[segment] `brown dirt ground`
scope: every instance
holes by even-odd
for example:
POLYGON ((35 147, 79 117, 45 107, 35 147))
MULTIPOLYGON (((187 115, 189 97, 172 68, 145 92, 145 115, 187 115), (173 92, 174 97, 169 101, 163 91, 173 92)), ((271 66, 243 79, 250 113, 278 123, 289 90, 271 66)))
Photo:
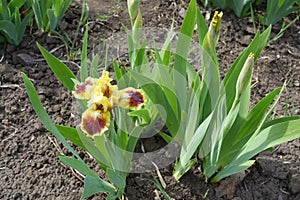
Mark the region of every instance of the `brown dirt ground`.
MULTIPOLYGON (((43 60, 41 55, 36 46, 36 40, 50 51, 57 48, 54 54, 62 60, 67 60, 66 52, 61 40, 38 33, 33 29, 28 29, 21 45, 16 47, 8 44, 0 44, 0 57, 4 56, 0 63, 0 182, 0 199, 79 199, 83 188, 83 183, 77 175, 59 161, 57 155, 62 147, 51 134, 43 126, 37 118, 29 101, 20 75, 20 71, 24 72, 31 78, 46 109, 56 124, 74 126, 74 120, 71 115, 71 107, 72 97, 61 85, 43 60)), ((197 165, 177 182, 171 177, 172 165, 160 170, 167 184, 166 192, 174 199, 203 199, 207 193, 206 199, 272 199, 285 200, 300 199, 300 140, 298 139, 276 147, 274 151, 262 153, 256 157, 257 163, 246 172, 246 176, 234 190, 232 197, 223 196, 219 186, 229 184, 232 179, 227 179, 215 184, 206 183, 197 165)), ((273 89, 282 85, 285 80, 290 80, 287 88, 277 108, 277 114, 281 115, 287 112, 300 115, 300 19, 295 24, 290 27, 280 39, 272 42, 263 51, 255 66, 253 82, 256 83, 253 89, 252 99, 254 104, 273 89)), ((253 24, 249 18, 239 19, 226 10, 222 22, 221 35, 217 50, 222 74, 224 74, 235 59, 249 43, 254 34, 253 24)), ((108 37, 112 34, 122 30, 122 24, 129 25, 129 21, 126 6, 126 1, 122 1, 118 4, 114 1, 105 0, 97 4, 91 4, 90 31, 90 50, 94 41, 108 37), (104 19, 98 18, 99 14, 108 16, 104 19)), ((182 20, 180 13, 187 8, 187 2, 178 0, 144 0, 141 4, 144 26, 168 28, 172 22, 173 16, 175 20, 175 27, 179 27, 182 20)), ((125 195, 128 199, 155 199, 157 188, 153 182, 152 175, 157 176, 155 172, 142 174, 132 174, 128 177, 125 195)), ((74 1, 65 18, 60 26, 73 38, 80 17, 81 5, 74 1)), ((79 71, 75 63, 66 62, 74 72, 79 71)), ((280 24, 273 27, 272 38, 280 30, 280 24)), ((97 195, 90 199, 104 199, 106 195, 97 195)), ((212 10, 202 8, 204 13, 212 14, 212 10)), ((77 42, 81 44, 82 32, 80 32, 77 42)), ((90 159, 81 152, 85 159, 90 159)), ((285 19, 290 21, 293 16, 285 19)), ((78 63, 78 59, 73 62, 78 63)))

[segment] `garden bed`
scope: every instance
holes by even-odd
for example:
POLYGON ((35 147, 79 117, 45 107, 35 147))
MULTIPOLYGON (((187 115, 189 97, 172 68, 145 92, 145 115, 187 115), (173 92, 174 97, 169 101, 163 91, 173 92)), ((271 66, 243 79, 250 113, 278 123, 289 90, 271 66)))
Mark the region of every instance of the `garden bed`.
MULTIPOLYGON (((0 64, 0 153, 0 173, 1 177, 0 188, 0 199, 79 199, 83 190, 82 177, 60 162, 57 155, 60 151, 67 153, 51 134, 44 127, 38 119, 28 99, 20 73, 25 72, 33 82, 46 109, 56 124, 76 126, 72 114, 72 97, 58 81, 43 59, 36 45, 37 41, 48 50, 53 50, 54 55, 63 60, 67 60, 66 50, 61 40, 38 33, 34 30, 27 29, 23 42, 18 47, 7 44, 0 44, 0 59, 3 55, 0 64)), ((173 199, 201 199, 205 196, 209 199, 268 199, 300 199, 300 139, 277 146, 274 150, 260 154, 256 158, 257 162, 252 167, 235 179, 230 178, 214 184, 206 183, 204 177, 199 169, 199 163, 178 182, 172 177, 172 165, 160 170, 167 186, 165 190, 173 199)), ((289 81, 287 87, 276 109, 276 115, 291 114, 300 115, 300 22, 299 20, 284 33, 280 39, 271 42, 263 51, 256 63, 254 69, 252 102, 255 103, 275 88, 283 85, 285 80, 289 81)), ((254 36, 255 32, 250 18, 240 19, 230 12, 225 11, 222 22, 217 52, 222 74, 226 72, 236 58, 249 43, 254 36)), ((89 38, 90 50, 97 40, 109 37, 116 33, 123 31, 122 24, 129 26, 129 17, 127 13, 126 1, 121 1, 117 4, 113 1, 106 0, 99 3, 90 4, 91 9, 89 38), (99 14, 106 17, 99 18, 99 14)), ((170 28, 173 16, 175 20, 175 29, 180 26, 187 3, 180 1, 172 1, 154 0, 152 1, 142 1, 141 5, 144 27, 170 28)), ((128 199, 153 199, 159 196, 163 198, 154 183, 152 176, 156 176, 156 172, 131 175, 127 179, 127 184, 125 195, 128 199)), ((81 5, 75 1, 70 8, 61 24, 72 39, 80 19, 81 5)), ((152 145, 163 142, 156 137, 145 142, 146 151, 151 151, 152 145)), ((78 69, 75 61, 65 63, 76 73, 78 69)), ((280 24, 273 26, 271 38, 280 30, 280 24)), ((213 10, 200 8, 206 16, 211 16, 213 10)), ((104 199, 106 195, 96 195, 91 199, 104 199)), ((77 43, 81 42, 83 34, 80 32, 77 43)), ((81 151, 80 156, 85 156, 85 160, 89 160, 88 156, 81 151)), ((285 20, 290 20, 295 16, 291 16, 285 20)))

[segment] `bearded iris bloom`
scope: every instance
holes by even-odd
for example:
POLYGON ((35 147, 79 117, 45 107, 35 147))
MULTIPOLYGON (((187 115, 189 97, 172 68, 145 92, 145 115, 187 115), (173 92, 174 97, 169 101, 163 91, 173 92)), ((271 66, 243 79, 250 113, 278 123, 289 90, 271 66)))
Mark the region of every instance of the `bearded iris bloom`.
POLYGON ((136 110, 141 108, 146 102, 144 94, 141 89, 135 89, 130 87, 122 90, 118 90, 117 85, 112 85, 111 83, 112 79, 109 77, 109 73, 107 71, 103 71, 102 76, 98 79, 93 78, 89 77, 82 83, 76 83, 74 89, 72 93, 76 99, 87 100, 87 110, 82 114, 81 127, 82 131, 86 133, 88 136, 93 137, 97 135, 102 135, 108 128, 110 124, 110 113, 113 107, 116 106, 136 110))
POLYGON ((116 91, 114 95, 113 100, 114 105, 121 106, 119 107, 127 108, 131 109, 136 110, 140 109, 142 105, 144 105, 146 101, 144 94, 142 91, 143 90, 135 89, 130 87, 125 89, 117 91, 116 91))

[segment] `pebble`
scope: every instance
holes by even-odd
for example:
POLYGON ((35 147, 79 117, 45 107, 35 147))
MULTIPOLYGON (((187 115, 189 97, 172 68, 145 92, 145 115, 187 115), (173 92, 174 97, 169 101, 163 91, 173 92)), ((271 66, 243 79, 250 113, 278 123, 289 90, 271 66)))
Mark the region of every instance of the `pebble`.
POLYGON ((186 10, 183 8, 181 8, 178 14, 179 14, 180 17, 184 18, 186 13, 186 10))
POLYGON ((254 28, 251 26, 247 26, 246 28, 246 32, 251 34, 255 34, 254 28))
POLYGON ((17 55, 17 60, 20 64, 28 66, 32 66, 36 64, 36 63, 35 59, 31 56, 25 53, 20 53, 18 54, 17 55))
POLYGON ((249 45, 252 39, 252 36, 250 35, 246 35, 242 37, 241 40, 241 44, 244 45, 249 45))
POLYGON ((59 105, 54 105, 52 108, 53 113, 54 112, 58 112, 61 108, 61 106, 59 105))

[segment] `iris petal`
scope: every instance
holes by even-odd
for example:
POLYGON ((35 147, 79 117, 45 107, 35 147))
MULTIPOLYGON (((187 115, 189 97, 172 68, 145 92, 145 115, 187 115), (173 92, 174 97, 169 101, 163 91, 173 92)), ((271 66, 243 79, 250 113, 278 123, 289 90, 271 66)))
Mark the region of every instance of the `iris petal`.
POLYGON ((89 109, 85 111, 82 116, 81 128, 85 133, 91 137, 93 137, 97 135, 102 135, 108 128, 110 121, 110 112, 108 112, 102 113, 96 110, 89 109))
POLYGON ((129 88, 131 87, 124 89, 114 93, 113 101, 113 105, 125 108, 136 109, 140 109, 142 105, 143 105, 147 102, 146 101, 143 91, 142 93, 142 90, 131 88, 129 88))
POLYGON ((93 89, 95 85, 96 79, 88 77, 83 83, 75 84, 75 90, 71 93, 76 97, 74 98, 81 99, 85 99, 87 100, 91 98, 91 92, 93 89))
POLYGON ((108 98, 110 98, 112 94, 116 89, 117 91, 117 86, 115 85, 111 85, 111 83, 109 83, 113 80, 109 77, 109 73, 107 71, 103 71, 102 76, 97 80, 96 84, 96 88, 94 96, 95 95, 100 95, 104 96, 108 98))

